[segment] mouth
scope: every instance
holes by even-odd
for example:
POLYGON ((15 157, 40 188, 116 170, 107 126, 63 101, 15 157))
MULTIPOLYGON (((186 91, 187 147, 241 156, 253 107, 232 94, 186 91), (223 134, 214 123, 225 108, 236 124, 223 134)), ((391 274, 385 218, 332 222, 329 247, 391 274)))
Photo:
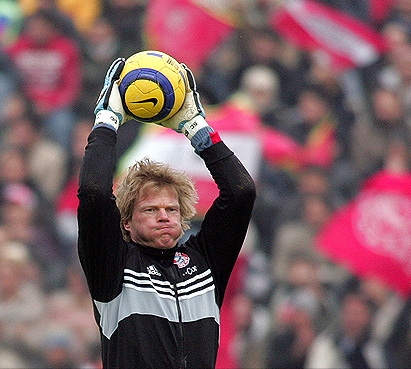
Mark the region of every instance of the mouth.
POLYGON ((159 231, 163 231, 172 230, 175 228, 172 226, 165 226, 157 228, 159 231))

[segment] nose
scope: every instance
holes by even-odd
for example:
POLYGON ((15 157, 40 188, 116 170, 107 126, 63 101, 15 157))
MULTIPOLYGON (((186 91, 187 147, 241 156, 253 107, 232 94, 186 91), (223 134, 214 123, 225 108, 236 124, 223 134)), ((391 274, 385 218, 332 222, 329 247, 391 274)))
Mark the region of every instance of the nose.
POLYGON ((167 221, 169 220, 169 216, 168 213, 165 208, 160 208, 158 212, 158 219, 161 221, 167 221))

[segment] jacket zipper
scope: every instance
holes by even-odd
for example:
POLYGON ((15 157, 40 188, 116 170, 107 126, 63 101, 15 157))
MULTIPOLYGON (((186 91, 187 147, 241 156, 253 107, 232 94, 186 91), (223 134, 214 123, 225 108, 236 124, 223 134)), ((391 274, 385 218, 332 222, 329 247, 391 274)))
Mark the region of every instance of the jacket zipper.
POLYGON ((185 354, 185 350, 184 337, 183 329, 182 316, 177 287, 177 280, 175 271, 173 268, 174 280, 173 288, 175 294, 176 302, 178 317, 179 324, 180 342, 180 349, 181 353, 180 364, 182 369, 186 369, 187 367, 187 362, 185 354))

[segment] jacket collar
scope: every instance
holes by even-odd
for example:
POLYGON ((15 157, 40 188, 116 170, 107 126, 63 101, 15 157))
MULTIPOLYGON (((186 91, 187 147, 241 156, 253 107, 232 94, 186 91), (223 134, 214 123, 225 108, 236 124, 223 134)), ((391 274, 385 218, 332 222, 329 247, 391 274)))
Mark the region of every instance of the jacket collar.
POLYGON ((170 259, 174 259, 175 254, 178 250, 180 246, 178 244, 174 247, 169 249, 160 249, 152 247, 145 246, 140 244, 138 244, 130 240, 130 244, 139 249, 143 253, 157 259, 165 259, 163 260, 170 259))

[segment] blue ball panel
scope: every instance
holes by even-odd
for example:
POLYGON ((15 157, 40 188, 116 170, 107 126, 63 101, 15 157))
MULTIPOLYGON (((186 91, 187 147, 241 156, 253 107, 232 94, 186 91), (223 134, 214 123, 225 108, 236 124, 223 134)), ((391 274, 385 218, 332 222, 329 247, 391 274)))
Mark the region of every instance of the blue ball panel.
MULTIPOLYGON (((124 102, 125 93, 129 85, 138 79, 147 79, 156 82, 159 86, 163 92, 164 96, 164 106, 162 110, 155 116, 151 118, 143 118, 135 117, 139 120, 145 122, 152 122, 164 119, 170 113, 174 106, 175 102, 175 98, 174 89, 171 83, 165 75, 158 71, 154 69, 146 68, 139 68, 129 72, 125 75, 120 83, 119 87, 119 91, 122 98, 124 102)), ((129 110, 127 106, 123 103, 125 111, 132 116, 134 116, 129 110)))
POLYGON ((154 56, 161 58, 162 58, 164 54, 159 53, 155 52, 147 52, 147 55, 154 56))

